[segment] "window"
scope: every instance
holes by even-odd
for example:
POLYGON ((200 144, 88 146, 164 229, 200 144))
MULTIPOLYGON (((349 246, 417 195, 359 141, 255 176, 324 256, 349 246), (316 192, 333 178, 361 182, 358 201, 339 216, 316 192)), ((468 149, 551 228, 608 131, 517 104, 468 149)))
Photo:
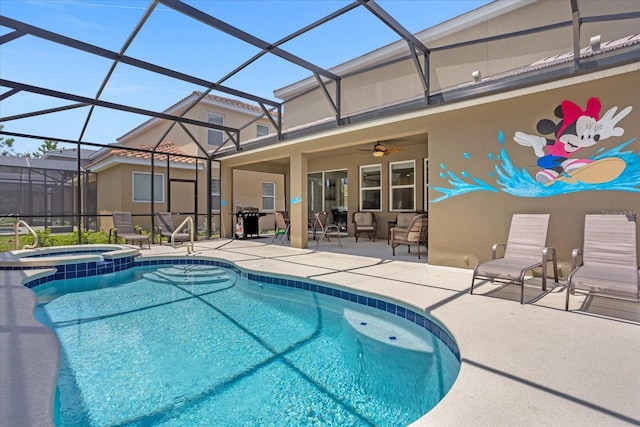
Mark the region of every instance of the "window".
MULTIPOLYGON (((151 174, 143 172, 132 172, 133 202, 151 202, 151 174)), ((154 191, 155 195, 154 200, 156 202, 164 202, 164 174, 154 174, 154 191)))
POLYGON ((428 194, 429 187, 428 168, 428 158, 425 158, 424 161, 424 210, 428 212, 428 203, 429 199, 428 194))
MULTIPOLYGON (((208 129, 208 136, 207 141, 208 145, 217 146, 221 146, 223 143, 224 133, 222 130, 214 129, 208 129)), ((208 123, 223 126, 224 124, 224 116, 216 113, 208 113, 208 123)))
POLYGON ((410 211, 415 210, 415 161, 411 161, 395 162, 389 164, 390 170, 389 176, 390 182, 390 211, 410 211))
POLYGON ((257 124, 257 137, 259 137, 267 135, 270 133, 270 129, 269 126, 261 124, 257 124))
POLYGON ((262 182, 262 211, 275 211, 275 192, 276 182, 262 182))
POLYGON ((211 185, 211 207, 212 211, 216 212, 220 212, 221 203, 220 202, 221 198, 220 187, 220 178, 212 178, 211 185))
POLYGON ((381 211, 381 165, 376 165, 360 166, 360 210, 381 211))

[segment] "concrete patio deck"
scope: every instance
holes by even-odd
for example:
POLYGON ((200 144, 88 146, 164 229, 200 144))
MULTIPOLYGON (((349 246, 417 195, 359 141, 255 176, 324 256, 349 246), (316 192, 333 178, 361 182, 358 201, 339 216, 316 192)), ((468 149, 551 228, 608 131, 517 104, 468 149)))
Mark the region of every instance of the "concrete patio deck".
MULTIPOLYGON (((344 238, 342 250, 334 239, 303 250, 272 243, 269 237, 254 240, 216 240, 195 242, 196 256, 209 256, 230 261, 245 269, 310 278, 369 294, 381 295, 425 311, 443 323, 457 341, 461 354, 461 370, 453 388, 433 410, 415 422, 413 426, 611 426, 640 425, 640 364, 640 304, 572 296, 569 312, 564 311, 564 282, 542 293, 538 277, 527 281, 524 305, 519 304, 519 287, 486 283, 477 285, 474 295, 468 294, 472 271, 428 265, 424 257, 419 262, 414 249, 410 255, 401 246, 393 258, 385 240, 373 243, 365 239, 344 238)), ((34 396, 34 389, 47 390, 42 383, 48 378, 42 367, 51 368, 41 359, 53 357, 49 334, 36 328, 25 311, 31 312, 33 301, 19 303, 6 297, 10 294, 30 292, 17 284, 24 279, 24 273, 4 271, 0 273, 2 336, 0 352, 2 361, 1 408, 0 425, 47 426, 47 409, 41 406, 51 396, 34 396), (30 342, 35 337, 43 337, 40 351, 14 344, 30 342), (22 423, 15 424, 17 413, 6 406, 21 400, 22 423), (20 395, 16 396, 15 382, 7 381, 8 377, 21 379, 20 395), (29 377, 28 372, 40 372, 29 377)), ((166 244, 141 250, 142 256, 186 256, 185 246, 174 249, 166 244)))

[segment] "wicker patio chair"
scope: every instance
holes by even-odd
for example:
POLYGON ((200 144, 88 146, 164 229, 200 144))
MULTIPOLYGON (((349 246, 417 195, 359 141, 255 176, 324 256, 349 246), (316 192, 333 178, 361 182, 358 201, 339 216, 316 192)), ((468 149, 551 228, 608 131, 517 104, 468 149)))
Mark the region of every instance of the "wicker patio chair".
POLYGON ((369 239, 375 242, 377 231, 377 224, 374 212, 366 212, 358 211, 353 213, 352 217, 352 221, 354 232, 355 241, 357 242, 359 235, 365 233, 368 235, 369 239))
POLYGON ((524 304, 524 282, 526 273, 538 267, 542 268, 542 290, 546 292, 547 266, 550 252, 553 265, 555 282, 558 283, 557 262, 555 248, 546 247, 549 218, 550 214, 513 214, 507 244, 493 244, 491 260, 477 265, 474 270, 470 292, 472 294, 476 280, 488 280, 495 282, 510 284, 517 284, 521 286, 520 303, 524 304), (497 251, 498 247, 504 247, 504 256, 497 259, 497 251))
POLYGON ((391 242, 392 252, 395 257, 395 248, 400 245, 407 245, 410 254, 410 248, 413 244, 418 247, 418 259, 420 259, 420 246, 423 242, 426 250, 428 247, 428 214, 419 214, 414 216, 407 228, 401 227, 395 227, 391 229, 391 242))

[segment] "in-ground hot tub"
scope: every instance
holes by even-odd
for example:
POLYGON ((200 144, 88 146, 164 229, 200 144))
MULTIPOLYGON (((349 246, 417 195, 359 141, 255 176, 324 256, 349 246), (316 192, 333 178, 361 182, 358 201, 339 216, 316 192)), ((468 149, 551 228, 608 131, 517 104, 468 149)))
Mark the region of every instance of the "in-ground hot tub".
POLYGON ((20 250, 0 253, 0 270, 23 270, 49 268, 57 268, 57 275, 62 276, 55 278, 76 277, 81 277, 117 271, 126 268, 130 268, 133 258, 139 256, 139 249, 135 246, 112 244, 89 244, 85 245, 63 246, 20 250))

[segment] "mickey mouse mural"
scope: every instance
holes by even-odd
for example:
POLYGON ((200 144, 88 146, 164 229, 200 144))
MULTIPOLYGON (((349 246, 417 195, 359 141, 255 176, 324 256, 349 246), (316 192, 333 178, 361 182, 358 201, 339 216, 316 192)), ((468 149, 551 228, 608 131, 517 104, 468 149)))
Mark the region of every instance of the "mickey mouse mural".
POLYGON ((469 152, 462 153, 463 162, 455 165, 463 168, 457 172, 449 169, 444 163, 440 163, 440 177, 447 181, 451 187, 430 185, 433 194, 443 193, 429 201, 433 203, 477 191, 502 192, 519 197, 547 197, 581 191, 606 190, 626 191, 640 193, 640 153, 629 148, 636 140, 635 136, 621 142, 615 138, 625 135, 621 122, 632 112, 632 107, 628 106, 619 111, 615 105, 601 115, 602 103, 599 98, 591 97, 583 108, 571 100, 563 100, 554 110, 555 119, 543 118, 538 121, 536 127, 537 135, 516 130, 513 139, 515 143, 532 149, 532 154, 537 158, 534 173, 530 173, 531 165, 520 166, 513 163, 508 152, 511 146, 506 144, 503 132, 498 132, 499 149, 497 153, 489 152, 488 159, 492 164, 485 176, 474 176, 465 169, 466 161, 477 173, 479 164, 469 152), (592 147, 590 156, 585 155, 587 147, 592 147))
POLYGON ((596 160, 580 158, 578 153, 582 148, 592 146, 612 136, 621 136, 624 132, 623 127, 617 127, 618 123, 631 112, 632 107, 628 106, 616 115, 617 107, 612 107, 600 119, 601 103, 598 98, 589 98, 584 110, 572 101, 565 100, 555 109, 554 114, 560 120, 556 123, 548 119, 543 119, 538 122, 536 128, 541 135, 553 135, 553 138, 516 132, 513 140, 521 145, 532 147, 535 154, 538 158, 537 165, 542 168, 536 173, 536 181, 547 186, 552 184, 558 180, 570 183, 575 183, 579 181, 587 183, 601 183, 608 182, 618 177, 627 165, 622 159, 613 157, 596 160))

